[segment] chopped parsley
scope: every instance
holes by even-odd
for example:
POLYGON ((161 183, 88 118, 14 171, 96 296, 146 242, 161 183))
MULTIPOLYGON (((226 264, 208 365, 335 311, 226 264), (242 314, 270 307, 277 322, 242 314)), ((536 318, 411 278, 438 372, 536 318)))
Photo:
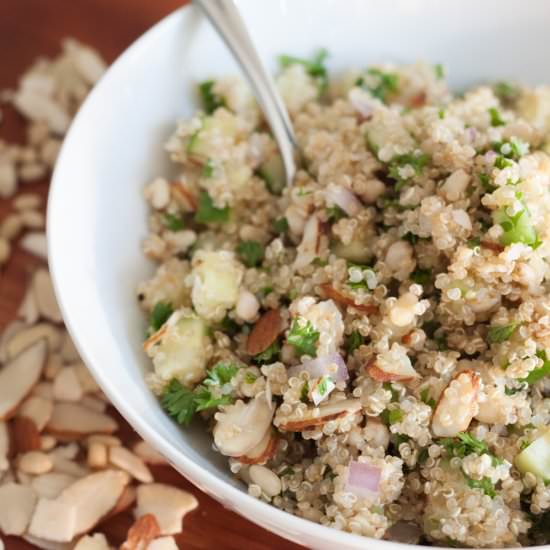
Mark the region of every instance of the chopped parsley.
POLYGON ((348 354, 351 354, 363 344, 364 340, 362 336, 357 329, 355 330, 347 337, 345 345, 348 354))
POLYGON ((496 127, 502 126, 506 124, 506 123, 502 118, 499 112, 495 107, 492 107, 488 110, 490 118, 491 126, 496 127))
POLYGON ((213 205, 213 201, 207 191, 200 191, 198 206, 195 216, 195 221, 202 224, 211 223, 228 223, 230 216, 230 207, 217 208, 213 205))
POLYGON ((260 364, 268 363, 270 362, 274 362, 277 358, 281 348, 279 342, 276 340, 267 348, 262 352, 254 356, 254 361, 260 364))
POLYGON ((254 373, 250 372, 246 372, 245 377, 245 383, 249 384, 253 384, 257 379, 258 378, 254 373))
POLYGON ((225 106, 225 102, 223 98, 214 93, 213 88, 216 82, 212 80, 202 82, 199 86, 199 92, 203 106, 207 114, 211 114, 219 107, 225 106))
POLYGON ((499 343, 503 342, 507 340, 513 335, 515 331, 521 323, 517 322, 513 322, 505 325, 499 325, 490 327, 488 333, 488 339, 489 343, 499 343))
POLYGON ((149 321, 151 332, 155 332, 159 330, 172 314, 173 313, 173 309, 170 303, 162 302, 162 301, 156 303, 149 317, 149 321))
POLYGON ((499 155, 495 158, 494 165, 495 167, 502 170, 503 169, 513 166, 513 162, 509 159, 501 155, 499 155))
POLYGON ((214 164, 212 160, 213 159, 208 159, 206 163, 203 166, 201 174, 203 178, 211 178, 214 172, 214 164))
POLYGON ((441 120, 445 119, 446 114, 446 110, 444 108, 440 108, 438 111, 438 116, 441 120))
POLYGON ((196 407, 196 411, 198 412, 209 409, 224 405, 228 405, 233 403, 233 398, 229 395, 223 395, 220 397, 214 397, 210 391, 206 387, 202 386, 198 386, 194 391, 196 407))
POLYGON ((548 360, 545 350, 541 350, 536 352, 536 356, 543 360, 543 366, 533 369, 525 378, 520 380, 521 382, 525 382, 530 385, 535 384, 543 378, 550 375, 550 360, 548 360))
POLYGON ((346 212, 339 207, 340 206, 335 205, 326 209, 327 220, 330 222, 336 222, 343 218, 347 216, 346 212))
POLYGON ((496 492, 495 487, 489 477, 485 477, 480 480, 476 480, 471 478, 465 474, 463 474, 466 480, 467 484, 470 488, 481 489, 484 493, 492 498, 496 497, 496 492))
POLYGON ((328 86, 328 72, 324 63, 328 55, 328 51, 324 49, 320 49, 310 60, 287 55, 283 55, 279 57, 279 62, 281 67, 285 68, 295 64, 299 64, 303 66, 306 72, 317 80, 320 94, 322 95, 326 90, 328 86))
POLYGON ((317 357, 316 344, 321 334, 317 331, 309 320, 304 323, 300 323, 298 319, 294 319, 291 326, 287 339, 288 343, 294 347, 299 356, 303 355, 307 355, 311 357, 317 357))
POLYGON ((166 227, 171 231, 178 231, 183 230, 185 226, 182 218, 168 212, 163 214, 163 222, 166 227))
POLYGON ((503 102, 512 102, 517 99, 520 94, 520 91, 518 87, 510 83, 502 81, 503 82, 498 82, 493 86, 493 90, 496 96, 503 102))
POLYGON ((495 186, 491 183, 491 179, 489 175, 484 173, 479 173, 478 176, 480 182, 482 187, 487 193, 491 193, 495 191, 496 190, 496 186, 495 186))
POLYGON ((515 197, 521 202, 523 208, 513 215, 508 215, 508 208, 504 207, 497 210, 493 213, 493 218, 494 222, 500 224, 503 230, 500 241, 502 245, 506 246, 515 243, 520 242, 530 246, 534 249, 540 246, 541 242, 531 222, 531 216, 522 198, 522 194, 518 192, 515 197))
POLYGON ((445 70, 443 65, 439 63, 434 65, 434 71, 436 78, 440 80, 444 78, 445 76, 445 70))
MULTIPOLYGON (((493 143, 492 146, 493 150, 507 159, 517 160, 522 157, 526 155, 529 151, 529 144, 518 139, 518 138, 513 137, 508 140, 493 143)), ((495 164, 496 167, 496 161, 495 164)))
POLYGON ((274 288, 270 286, 266 286, 268 287, 262 287, 264 288, 260 289, 259 294, 262 296, 260 297, 264 297, 268 295, 274 291, 274 288))
POLYGON ((300 395, 300 399, 302 402, 307 403, 308 399, 309 388, 309 384, 308 381, 305 381, 301 389, 300 395))
POLYGON ((472 249, 479 247, 481 243, 480 237, 476 237, 469 239, 467 242, 467 246, 472 249))
POLYGON ((436 403, 435 399, 430 397, 429 394, 429 387, 426 387, 421 390, 420 395, 422 402, 428 405, 433 409, 435 408, 436 404, 436 403))
POLYGON ((397 423, 402 420, 404 415, 402 411, 398 409, 385 409, 380 415, 383 422, 388 425, 392 425, 397 423))
POLYGON ((275 233, 279 234, 283 234, 287 232, 289 228, 289 226, 288 221, 286 217, 282 217, 273 221, 273 229, 275 233))
POLYGON ((171 416, 180 424, 185 425, 190 423, 197 409, 197 406, 194 392, 183 386, 178 380, 174 379, 165 387, 161 397, 161 405, 167 412, 171 416))
POLYGON ((289 466, 287 466, 277 475, 281 476, 294 475, 295 473, 294 469, 289 466))
POLYGON ((401 239, 406 241, 410 243, 412 246, 416 245, 421 238, 417 235, 409 231, 402 236, 401 239))
POLYGON ((242 241, 237 245, 236 249, 237 253, 245 265, 250 268, 260 265, 263 259, 264 255, 264 248, 259 242, 251 240, 242 241))
MULTIPOLYGON (((385 72, 377 68, 372 67, 367 70, 367 72, 374 82, 372 86, 367 86, 367 88, 373 96, 379 99, 383 102, 386 103, 391 95, 398 91, 399 81, 399 76, 394 73, 385 72)), ((364 79, 360 79, 359 85, 364 85, 364 79)))
POLYGON ((420 175, 429 161, 429 155, 418 152, 413 154, 412 153, 394 156, 389 165, 389 176, 396 181, 395 190, 399 191, 404 187, 411 176, 404 177, 402 174, 402 170, 407 166, 412 167, 415 175, 420 175))
POLYGON ((466 432, 459 432, 455 438, 443 438, 438 441, 443 446, 450 457, 458 457, 463 458, 467 455, 475 453, 479 455, 484 454, 489 454, 488 448, 485 442, 478 439, 466 432))
POLYGON ((419 269, 414 270, 410 275, 410 279, 415 283, 422 285, 424 285, 430 282, 432 277, 432 271, 428 269, 419 269))
POLYGON ((232 364, 227 364, 220 362, 211 369, 207 371, 207 375, 203 383, 208 386, 222 386, 230 382, 230 381, 240 368, 236 365, 232 364))
POLYGON ((227 314, 220 323, 218 328, 223 332, 229 335, 229 336, 233 336, 239 332, 239 326, 237 322, 231 319, 227 314))

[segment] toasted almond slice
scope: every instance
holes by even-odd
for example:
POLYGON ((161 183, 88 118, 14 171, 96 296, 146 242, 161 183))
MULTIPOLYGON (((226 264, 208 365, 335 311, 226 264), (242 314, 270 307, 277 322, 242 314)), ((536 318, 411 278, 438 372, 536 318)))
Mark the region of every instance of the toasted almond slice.
POLYGON ((22 238, 20 242, 21 247, 26 251, 42 259, 46 260, 48 259, 47 250, 47 242, 45 233, 41 232, 30 232, 25 234, 22 238))
POLYGON ((101 533, 97 533, 93 535, 87 535, 81 538, 75 546, 73 550, 110 550, 110 547, 105 536, 101 533))
POLYGON ((33 488, 11 482, 0 487, 0 531, 6 535, 21 535, 25 532, 30 521, 36 502, 36 495, 33 488))
POLYGON ((0 474, 9 468, 9 463, 8 458, 10 451, 10 435, 6 421, 0 421, 0 474))
POLYGON ((81 400, 84 394, 82 387, 81 387, 79 378, 74 367, 65 367, 60 370, 56 376, 53 383, 53 394, 55 399, 61 401, 69 401, 73 402, 81 400))
POLYGON ((247 353, 251 355, 256 355, 266 350, 276 339, 283 329, 282 319, 278 309, 272 309, 265 312, 255 324, 248 337, 247 344, 247 353))
POLYGON ((80 356, 75 346, 69 333, 65 331, 62 337, 62 340, 60 352, 62 358, 65 363, 74 363, 80 361, 80 356))
POLYGON ((30 474, 26 473, 19 469, 18 469, 16 470, 15 471, 15 478, 17 482, 21 485, 27 486, 31 486, 32 477, 30 474))
POLYGON ((357 414, 361 409, 361 402, 357 399, 344 399, 346 400, 333 401, 316 408, 308 409, 303 416, 292 416, 285 418, 283 422, 279 424, 279 429, 287 431, 297 432, 323 425, 332 420, 340 419, 357 414))
POLYGON ((28 394, 39 380, 46 356, 47 346, 44 340, 40 340, 28 348, 23 351, 0 370, 0 420, 8 418, 15 414, 17 407, 28 394))
POLYGON ((81 405, 88 408, 101 413, 105 412, 108 406, 106 402, 98 398, 97 398, 90 394, 83 397, 80 401, 81 405))
POLYGON ((29 528, 29 534, 36 537, 55 542, 68 542, 72 540, 74 536, 77 514, 77 509, 73 504, 59 499, 52 500, 50 499, 40 498, 35 508, 29 528))
POLYGON ((24 319, 27 324, 31 325, 37 322, 39 318, 39 313, 32 287, 29 287, 19 307, 18 312, 18 316, 23 319, 24 319))
POLYGON ((178 550, 178 547, 176 543, 174 538, 170 536, 161 537, 154 540, 147 546, 147 550, 178 550))
POLYGON ((44 550, 72 550, 72 543, 63 543, 50 541, 37 537, 27 534, 26 533, 23 537, 24 540, 28 542, 35 547, 44 550))
POLYGON ((105 468, 108 464, 108 460, 109 456, 108 447, 101 443, 93 443, 88 446, 87 461, 88 466, 93 469, 98 469, 105 468))
POLYGON ((41 450, 41 442, 40 433, 37 428, 35 422, 30 418, 23 416, 18 416, 13 421, 11 429, 12 439, 15 454, 26 453, 30 451, 41 450))
POLYGON ((19 456, 17 462, 18 469, 22 472, 29 475, 40 475, 49 472, 53 467, 53 461, 49 455, 40 451, 29 451, 19 456))
POLYGON ((140 517, 130 528, 127 535, 127 540, 121 545, 120 550, 142 550, 147 548, 150 542, 159 536, 160 532, 159 525, 155 516, 151 514, 147 514, 140 517))
POLYGON ((17 413, 17 417, 24 417, 32 420, 38 432, 43 430, 45 426, 51 417, 53 410, 53 405, 52 401, 36 395, 31 395, 23 402, 17 413))
POLYGON ((52 433, 59 437, 63 437, 69 439, 73 438, 77 439, 84 435, 96 433, 104 433, 109 434, 115 432, 118 426, 115 420, 111 417, 105 414, 97 412, 77 404, 69 403, 56 403, 54 406, 53 414, 45 429, 48 433, 52 433))
POLYGON ((137 497, 137 492, 135 486, 127 485, 124 490, 120 497, 115 506, 105 517, 102 521, 108 520, 110 518, 129 509, 135 502, 137 497))
POLYGON ((49 382, 42 381, 35 385, 32 390, 32 395, 36 396, 41 397, 48 400, 53 401, 53 384, 49 382))
POLYGON ((50 435, 41 435, 41 450, 45 451, 49 451, 53 449, 57 444, 57 439, 54 437, 50 435))
POLYGON ((114 446, 118 446, 123 445, 121 441, 118 437, 110 435, 99 434, 95 434, 87 437, 86 441, 86 445, 90 445, 94 443, 100 443, 108 447, 114 446))
POLYGON ((115 507, 122 493, 128 482, 128 477, 124 472, 111 470, 103 470, 89 475, 77 481, 65 489, 55 501, 62 502, 67 506, 74 508, 76 512, 73 536, 88 532, 105 516, 115 507))
POLYGON ((59 473, 67 474, 76 478, 80 478, 85 476, 90 472, 87 468, 70 459, 64 457, 54 452, 50 452, 50 456, 53 462, 53 471, 59 473))
POLYGON ((48 357, 44 371, 44 377, 48 380, 52 380, 56 377, 59 372, 63 367, 63 361, 59 353, 50 353, 48 357))
POLYGON ((17 320, 9 323, 4 329, 0 337, 0 364, 4 363, 8 361, 8 353, 7 346, 8 344, 16 334, 26 328, 28 327, 24 322, 17 320))
POLYGON ((121 446, 109 447, 109 460, 111 464, 126 471, 134 478, 143 483, 149 483, 153 481, 153 477, 149 469, 141 459, 127 449, 121 446))
POLYGON ((63 319, 61 312, 57 303, 50 275, 46 269, 39 269, 35 272, 32 283, 32 286, 38 309, 41 315, 45 318, 55 323, 60 323, 63 319))
POLYGON ((146 441, 141 440, 133 446, 133 452, 142 459, 145 463, 155 465, 163 465, 168 464, 167 460, 146 441))
POLYGON ((34 477, 31 481, 31 486, 39 497, 50 499, 54 499, 58 497, 64 489, 73 484, 77 479, 73 476, 57 472, 50 472, 34 477))
POLYGON ((245 455, 237 458, 241 463, 248 464, 264 464, 273 457, 277 450, 279 440, 270 427, 266 432, 266 434, 259 444, 245 455))
POLYGON ((418 374, 412 367, 408 367, 399 363, 392 365, 392 370, 382 369, 377 362, 374 360, 367 365, 366 370, 370 377, 381 382, 397 381, 406 382, 418 378, 418 374))
POLYGON ((58 446, 52 451, 51 455, 59 456, 67 459, 72 460, 76 459, 77 455, 78 455, 80 450, 79 446, 76 442, 72 442, 67 444, 58 446))
POLYGON ((322 293, 325 298, 331 299, 341 306, 350 306, 358 311, 367 315, 373 315, 379 312, 378 306, 371 304, 356 304, 352 296, 347 295, 336 289, 329 283, 324 283, 320 285, 320 287, 322 293))
POLYGON ((466 370, 457 374, 442 393, 434 411, 432 419, 432 430, 435 436, 440 437, 454 437, 460 432, 466 431, 471 421, 478 411, 478 397, 481 381, 480 376, 472 370, 466 370))
POLYGON ((30 327, 24 328, 16 333, 6 344, 6 359, 10 360, 16 357, 23 351, 32 346, 40 340, 46 339, 49 351, 54 351, 60 346, 60 338, 59 331, 52 325, 48 323, 40 323, 30 327))
POLYGON ((96 392, 100 389, 95 380, 86 366, 82 363, 76 363, 70 366, 73 367, 78 378, 81 386, 84 393, 92 393, 96 392))
POLYGON ((198 502, 194 495, 190 493, 174 487, 158 483, 151 483, 153 484, 142 485, 137 488, 137 506, 135 512, 136 517, 144 516, 148 514, 152 514, 158 519, 160 528, 160 534, 165 535, 170 535, 179 533, 182 529, 182 518, 189 512, 193 510, 198 506, 198 502))

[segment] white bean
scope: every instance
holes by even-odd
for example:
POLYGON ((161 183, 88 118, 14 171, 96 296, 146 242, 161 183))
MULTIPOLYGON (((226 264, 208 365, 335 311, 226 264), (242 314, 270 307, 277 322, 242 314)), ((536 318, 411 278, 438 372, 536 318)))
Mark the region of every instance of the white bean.
POLYGON ((252 465, 249 470, 249 475, 252 482, 260 487, 265 494, 270 497, 273 497, 277 495, 281 492, 282 486, 280 478, 273 472, 264 466, 256 465, 252 465))
POLYGON ((236 312, 239 317, 245 321, 252 321, 256 316, 259 310, 260 306, 259 302, 254 294, 245 289, 241 289, 239 295, 236 307, 236 312))

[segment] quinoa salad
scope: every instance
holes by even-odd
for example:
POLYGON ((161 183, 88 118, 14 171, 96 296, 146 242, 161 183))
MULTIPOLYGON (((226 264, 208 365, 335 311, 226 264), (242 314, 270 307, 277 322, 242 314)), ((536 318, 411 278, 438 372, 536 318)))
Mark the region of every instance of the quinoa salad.
POLYGON ((323 51, 309 60, 282 55, 277 84, 291 116, 303 159, 292 186, 287 186, 278 150, 251 92, 241 80, 230 76, 204 82, 197 87, 203 107, 190 119, 179 122, 166 147, 177 177, 158 177, 144 188, 151 210, 144 254, 158 264, 153 277, 138 286, 138 300, 149 321, 144 348, 153 363, 146 380, 165 411, 183 426, 198 421, 211 435, 214 449, 227 457, 229 470, 246 485, 249 494, 297 516, 355 534, 425 545, 481 547, 525 546, 550 543, 550 140, 550 87, 529 88, 505 82, 475 87, 457 95, 448 90, 443 66, 420 63, 404 66, 380 65, 329 77, 323 51))

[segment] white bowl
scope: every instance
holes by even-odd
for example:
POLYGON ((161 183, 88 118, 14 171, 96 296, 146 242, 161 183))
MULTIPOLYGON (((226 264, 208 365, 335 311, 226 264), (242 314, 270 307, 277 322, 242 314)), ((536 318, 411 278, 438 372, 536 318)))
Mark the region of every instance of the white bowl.
MULTIPOLYGON (((142 373, 149 366, 141 347, 145 325, 135 299, 134 287, 154 269, 144 258, 139 245, 146 234, 147 207, 141 193, 145 183, 170 169, 162 146, 179 118, 191 115, 196 108, 194 84, 208 77, 237 72, 237 67, 208 24, 193 8, 184 8, 167 17, 136 42, 113 65, 82 107, 65 141, 53 178, 48 215, 50 262, 59 301, 69 329, 83 357, 107 395, 137 431, 163 453, 178 470, 209 495, 258 524, 289 539, 317 549, 399 549, 402 545, 384 541, 368 540, 292 516, 251 497, 232 479, 224 458, 210 451, 210 436, 198 426, 182 432, 161 409, 143 381, 142 373)), ((241 0, 239 4, 262 55, 274 70, 278 53, 308 55, 321 46, 330 51, 329 67, 334 70, 388 60, 406 63, 420 58, 446 64, 452 85, 461 88, 477 82, 512 77, 532 83, 549 80, 546 52, 550 49, 550 3, 545 0, 464 0, 453 2, 435 0, 284 0, 274 1, 241 0)))

